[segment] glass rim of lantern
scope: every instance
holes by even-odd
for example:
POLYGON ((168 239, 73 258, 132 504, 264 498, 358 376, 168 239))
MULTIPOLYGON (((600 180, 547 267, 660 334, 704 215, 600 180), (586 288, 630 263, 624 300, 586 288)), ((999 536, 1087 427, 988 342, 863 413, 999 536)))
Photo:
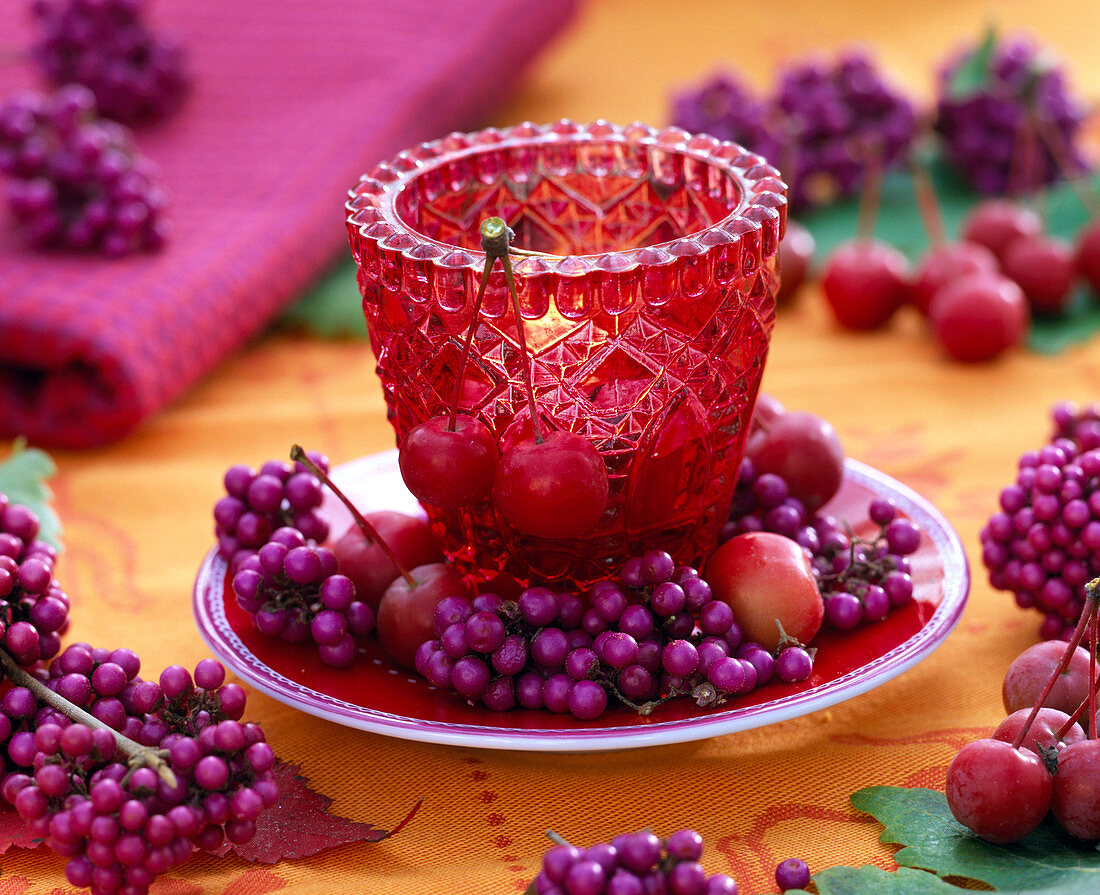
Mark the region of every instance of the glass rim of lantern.
MULTIPOLYGON (((622 126, 600 120, 585 126, 566 119, 545 126, 528 122, 505 128, 489 128, 467 133, 456 132, 402 152, 361 177, 345 202, 346 222, 357 262, 367 243, 437 267, 482 269, 486 253, 472 244, 464 246, 434 238, 409 221, 401 206, 413 182, 458 161, 467 161, 527 146, 546 152, 558 147, 636 146, 645 150, 649 164, 659 154, 706 165, 709 172, 730 183, 737 194, 721 217, 674 238, 627 248, 586 253, 550 254, 539 251, 517 253, 513 261, 517 276, 555 272, 566 277, 581 276, 597 270, 621 272, 636 267, 672 263, 679 257, 704 254, 720 246, 732 244, 768 225, 779 239, 785 228, 787 203, 786 186, 777 170, 761 156, 736 143, 671 127, 660 129, 639 123, 622 126)), ((473 221, 469 233, 474 235, 483 217, 509 215, 486 203, 485 213, 473 221)), ((600 173, 581 170, 575 173, 599 177, 600 173)), ((495 181, 481 179, 480 184, 489 189, 495 181)))

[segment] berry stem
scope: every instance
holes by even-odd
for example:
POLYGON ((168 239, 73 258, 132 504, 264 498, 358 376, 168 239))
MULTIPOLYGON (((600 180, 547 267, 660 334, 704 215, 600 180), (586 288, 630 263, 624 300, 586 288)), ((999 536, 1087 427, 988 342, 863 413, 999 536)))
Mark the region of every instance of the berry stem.
POLYGON ((1085 603, 1077 624, 1059 665, 1051 675, 1013 743, 1013 748, 1019 749, 1038 713, 1052 690, 1060 675, 1065 671, 1091 620, 1096 616, 1098 603, 1100 599, 1100 578, 1095 578, 1085 585, 1085 603))
POLYGON ((411 589, 418 583, 402 564, 392 549, 379 534, 377 530, 363 515, 347 496, 317 464, 313 462, 299 445, 295 444, 291 447, 290 458, 299 463, 324 483, 347 508, 358 526, 368 540, 377 544, 411 589))
POLYGON ((557 845, 569 846, 570 844, 567 840, 555 831, 551 829, 545 831, 545 836, 557 845))
POLYGON ((20 667, 5 649, 0 649, 0 662, 8 679, 14 684, 28 689, 41 701, 64 714, 73 721, 90 728, 108 730, 112 735, 119 750, 126 755, 131 769, 146 766, 152 768, 163 782, 170 787, 175 787, 178 781, 175 774, 165 760, 167 750, 151 748, 136 742, 110 727, 86 711, 47 687, 43 682, 20 667))

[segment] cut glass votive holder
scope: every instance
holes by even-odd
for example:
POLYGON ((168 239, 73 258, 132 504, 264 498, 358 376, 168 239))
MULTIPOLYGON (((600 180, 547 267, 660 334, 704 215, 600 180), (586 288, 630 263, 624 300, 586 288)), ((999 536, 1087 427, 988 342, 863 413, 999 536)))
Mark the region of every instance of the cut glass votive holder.
POLYGON ((581 588, 615 573, 627 558, 653 548, 668 550, 678 562, 697 563, 713 549, 727 514, 774 323, 778 244, 786 222, 786 189, 776 170, 760 157, 735 144, 674 129, 565 121, 449 135, 401 153, 361 178, 346 202, 347 226, 377 369, 398 447, 413 426, 451 409, 464 339, 474 325, 473 349, 463 377, 459 411, 479 417, 502 443, 531 428, 515 314, 499 262, 491 274, 478 320, 470 319, 484 263, 479 227, 487 217, 502 217, 515 233, 512 247, 540 254, 513 254, 512 261, 541 427, 576 432, 591 442, 606 462, 611 492, 603 518, 589 535, 568 539, 536 538, 514 531, 489 500, 456 510, 424 507, 446 553, 474 579, 490 581, 502 573, 518 581, 581 588))

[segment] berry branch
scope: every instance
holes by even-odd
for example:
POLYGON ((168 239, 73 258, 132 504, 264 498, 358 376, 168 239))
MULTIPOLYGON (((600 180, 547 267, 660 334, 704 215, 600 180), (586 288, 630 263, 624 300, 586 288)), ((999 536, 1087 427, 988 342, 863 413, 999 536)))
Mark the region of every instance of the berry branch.
POLYGON ((72 720, 92 729, 104 729, 111 733, 119 750, 126 755, 131 770, 143 767, 151 767, 166 785, 173 788, 177 786, 177 777, 165 760, 169 751, 144 746, 110 727, 94 716, 46 686, 38 679, 19 666, 6 650, 0 648, 0 664, 8 678, 16 685, 27 688, 42 702, 58 710, 72 720))

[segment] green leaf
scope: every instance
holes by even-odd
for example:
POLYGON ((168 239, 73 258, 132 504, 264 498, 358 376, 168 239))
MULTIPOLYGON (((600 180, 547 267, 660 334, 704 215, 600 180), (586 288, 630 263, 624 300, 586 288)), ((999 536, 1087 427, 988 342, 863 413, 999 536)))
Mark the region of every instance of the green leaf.
POLYGON ((340 265, 309 293, 288 309, 280 321, 285 325, 303 329, 312 334, 324 338, 365 338, 367 333, 356 276, 356 265, 351 261, 340 265))
POLYGON ((894 858, 900 866, 928 869, 939 876, 977 880, 1000 890, 1022 893, 1058 892, 1062 895, 1092 895, 1100 890, 1100 854, 1094 845, 1071 838, 1049 816, 1037 829, 1020 841, 1011 845, 993 845, 978 838, 954 819, 941 792, 928 789, 895 787, 870 787, 852 794, 851 801, 856 809, 872 815, 885 827, 880 841, 902 845, 894 858))
MULTIPOLYGON (((874 234, 895 246, 916 263, 929 245, 909 172, 896 170, 887 174, 883 181, 882 200, 874 234)), ((1034 320, 1027 346, 1038 353, 1054 354, 1091 337, 1100 327, 1100 304, 1090 290, 1081 286, 1067 313, 1058 317, 1034 320)), ((815 236, 817 265, 840 244, 856 236, 859 199, 846 199, 812 210, 799 218, 815 236)), ((1036 206, 1045 217, 1049 234, 1071 241, 1090 218, 1072 184, 1060 182, 1041 193, 1036 206)), ((980 197, 964 185, 941 158, 933 157, 927 168, 940 205, 945 230, 949 238, 958 234, 962 219, 980 197)), ((1082 184, 1084 189, 1096 191, 1100 186, 1100 172, 1082 184)))
POLYGON ((20 438, 13 441, 11 454, 0 465, 0 491, 7 495, 11 502, 25 505, 37 514, 40 524, 40 538, 61 550, 62 544, 60 538, 61 527, 60 520, 52 506, 52 492, 45 480, 56 474, 56 467, 51 457, 40 449, 27 447, 25 439, 20 438))
MULTIPOLYGON (((894 874, 875 867, 867 865, 859 868, 847 867, 831 867, 814 875, 813 880, 819 895, 961 895, 962 890, 945 882, 933 874, 920 870, 901 868, 894 874)), ((789 890, 787 894, 804 892, 806 890, 789 890)))
POLYGON ((982 40, 966 57, 953 74, 946 86, 947 95, 952 99, 959 100, 987 89, 991 60, 996 48, 996 29, 991 25, 987 30, 982 40))

